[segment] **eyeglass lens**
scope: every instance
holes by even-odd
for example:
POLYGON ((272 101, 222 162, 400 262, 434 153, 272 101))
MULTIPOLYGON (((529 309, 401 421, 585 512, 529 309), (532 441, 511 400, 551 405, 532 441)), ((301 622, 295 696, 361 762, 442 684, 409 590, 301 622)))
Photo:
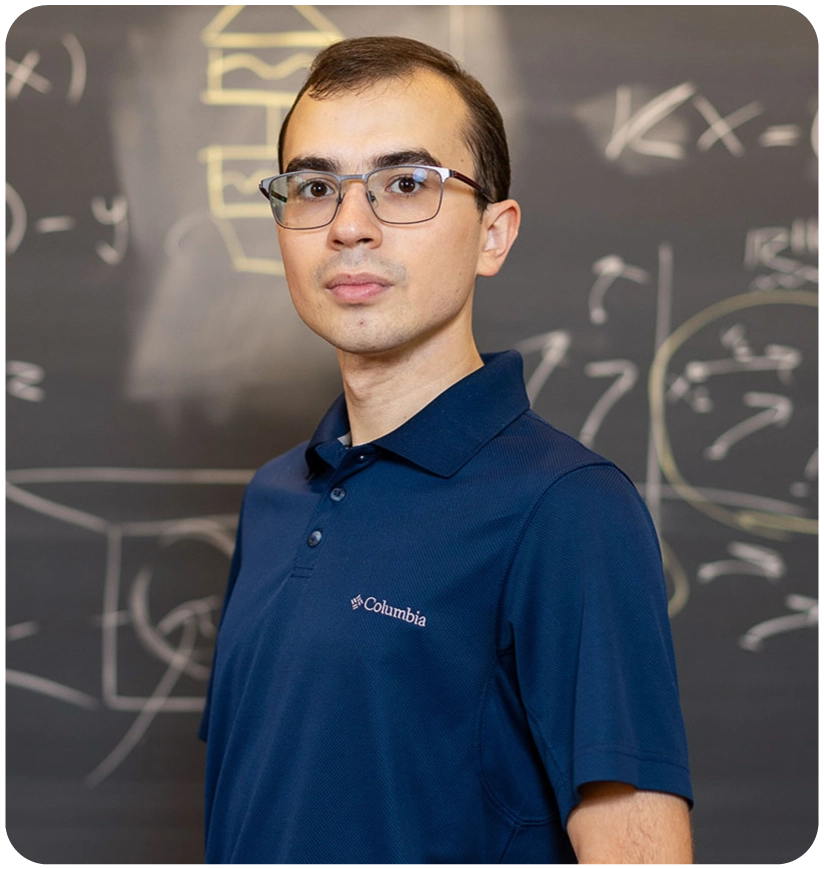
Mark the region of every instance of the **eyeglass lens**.
MULTIPOLYGON (((429 220, 437 214, 440 207, 443 185, 442 175, 432 169, 419 166, 405 166, 375 170, 366 176, 366 193, 373 210, 379 219, 388 223, 414 223, 429 220)), ((335 175, 314 171, 301 171, 279 176, 272 181, 269 190, 271 204, 278 222, 288 228, 317 228, 331 223, 337 210, 341 183, 335 175)))

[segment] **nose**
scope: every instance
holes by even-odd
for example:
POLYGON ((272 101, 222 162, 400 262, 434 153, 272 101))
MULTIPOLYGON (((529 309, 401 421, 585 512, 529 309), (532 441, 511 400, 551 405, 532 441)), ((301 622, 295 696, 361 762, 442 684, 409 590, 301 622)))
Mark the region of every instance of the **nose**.
POLYGON ((335 217, 329 227, 329 237, 332 244, 339 247, 350 247, 362 244, 373 247, 381 243, 382 235, 382 225, 375 215, 369 200, 370 194, 362 180, 349 180, 343 183, 341 190, 341 202, 335 217))

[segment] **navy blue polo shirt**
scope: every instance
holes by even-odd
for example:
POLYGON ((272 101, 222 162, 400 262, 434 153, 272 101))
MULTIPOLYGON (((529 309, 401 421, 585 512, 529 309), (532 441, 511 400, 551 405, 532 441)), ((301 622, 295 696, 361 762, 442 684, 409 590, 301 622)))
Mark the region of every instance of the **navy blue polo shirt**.
POLYGON ((206 815, 207 862, 277 863, 282 862, 574 862, 565 826, 584 782, 611 779, 692 799, 658 541, 645 506, 630 481, 615 467, 529 410, 518 353, 485 356, 485 365, 451 387, 398 429, 366 446, 345 447, 348 422, 343 397, 334 404, 311 439, 261 468, 245 494, 201 736, 207 740, 206 815))

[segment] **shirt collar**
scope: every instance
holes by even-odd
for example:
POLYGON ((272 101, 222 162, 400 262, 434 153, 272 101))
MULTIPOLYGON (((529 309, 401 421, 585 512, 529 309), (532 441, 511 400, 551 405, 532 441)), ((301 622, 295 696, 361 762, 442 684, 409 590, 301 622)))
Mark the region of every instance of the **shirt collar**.
MULTIPOLYGON (((494 354, 483 354, 484 366, 459 381, 439 395, 400 427, 374 441, 375 446, 395 454, 439 476, 448 477, 454 474, 482 447, 515 419, 530 408, 524 385, 522 357, 512 350, 494 354)), ((349 430, 345 399, 343 393, 335 401, 320 423, 306 449, 306 460, 311 470, 317 468, 320 461, 336 466, 344 448, 338 439, 349 430)))

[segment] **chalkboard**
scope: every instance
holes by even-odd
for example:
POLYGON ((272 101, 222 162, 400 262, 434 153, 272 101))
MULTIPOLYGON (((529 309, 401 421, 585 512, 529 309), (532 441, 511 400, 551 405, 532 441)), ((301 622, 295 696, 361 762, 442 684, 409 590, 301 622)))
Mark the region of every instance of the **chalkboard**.
POLYGON ((397 33, 425 40, 454 53, 482 80, 502 107, 513 145, 514 194, 524 207, 524 229, 502 274, 479 284, 474 318, 481 351, 520 348, 535 410, 625 468, 646 499, 661 535, 694 777, 696 857, 699 862, 787 862, 805 853, 817 830, 817 40, 806 17, 782 6, 232 6, 40 6, 16 18, 7 37, 7 545, 7 832, 17 851, 36 862, 201 862, 201 786, 204 751, 196 735, 243 487, 256 466, 309 436, 340 388, 334 353, 300 323, 289 302, 270 213, 256 182, 275 171, 275 142, 282 117, 318 48, 345 35, 397 33))

